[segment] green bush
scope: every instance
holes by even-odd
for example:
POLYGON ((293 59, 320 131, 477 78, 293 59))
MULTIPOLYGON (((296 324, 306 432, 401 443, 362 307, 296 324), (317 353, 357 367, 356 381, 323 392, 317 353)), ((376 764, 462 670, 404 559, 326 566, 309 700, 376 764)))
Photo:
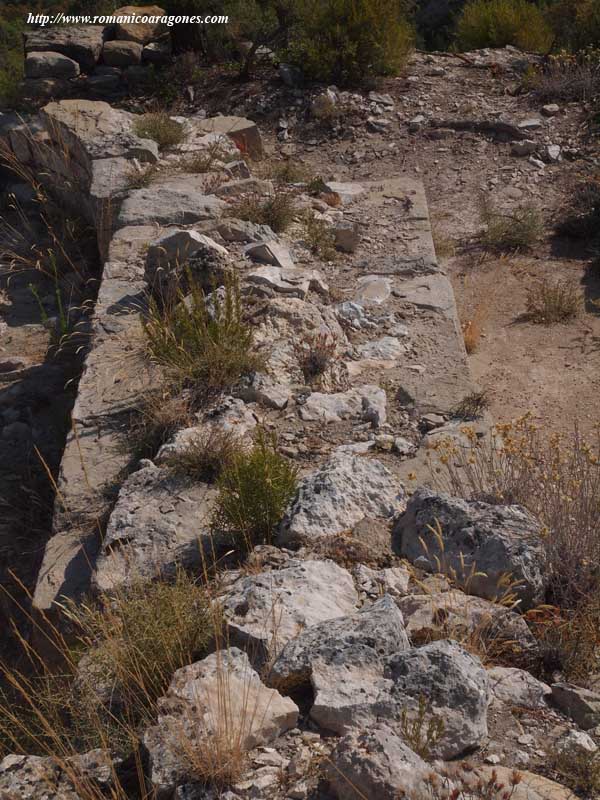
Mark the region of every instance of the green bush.
POLYGON ((401 0, 301 0, 297 9, 297 19, 292 28, 289 47, 286 52, 286 58, 301 67, 306 77, 317 80, 332 81, 338 84, 355 83, 368 76, 397 74, 405 64, 413 43, 413 32, 406 18, 406 4, 401 0))
POLYGON ((545 52, 551 48, 553 41, 553 33, 540 8, 525 0, 470 0, 463 10, 457 25, 457 44, 461 50, 471 50, 489 47, 501 47, 512 45, 527 51, 545 52))
POLYGON ((249 551, 255 544, 271 542, 275 530, 296 490, 298 470, 290 461, 277 452, 274 439, 260 431, 252 450, 238 452, 230 465, 225 468, 218 480, 219 495, 215 512, 214 525, 218 531, 229 534, 237 548, 249 551))
POLYGON ((0 108, 13 108, 18 104, 19 94, 19 83, 23 76, 23 46, 21 36, 24 26, 23 17, 0 14, 0 108))
POLYGON ((554 32, 556 43, 561 46, 573 51, 577 51, 590 46, 600 47, 600 4, 595 0, 555 0, 548 10, 547 15, 548 20, 554 32))

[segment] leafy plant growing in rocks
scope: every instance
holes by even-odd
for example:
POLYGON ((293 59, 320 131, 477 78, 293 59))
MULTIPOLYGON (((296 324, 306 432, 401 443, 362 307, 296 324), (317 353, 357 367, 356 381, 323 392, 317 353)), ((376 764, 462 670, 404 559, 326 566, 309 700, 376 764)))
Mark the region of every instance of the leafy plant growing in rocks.
POLYGON ((334 360, 336 351, 336 343, 333 337, 327 333, 321 332, 306 338, 296 345, 296 354, 305 379, 309 384, 317 378, 323 374, 334 360))
POLYGON ((174 120, 165 112, 155 112, 145 114, 134 122, 134 131, 139 137, 155 140, 161 149, 169 148, 181 143, 184 138, 183 126, 174 120))
POLYGON ((430 759, 432 749, 444 732, 444 724, 442 719, 431 714, 431 709, 426 697, 420 696, 417 711, 411 714, 407 709, 403 709, 400 722, 400 728, 404 739, 411 749, 425 760, 430 759))
POLYGON ((324 220, 318 218, 312 211, 307 211, 302 217, 302 235, 312 253, 324 261, 329 261, 334 260, 337 256, 337 252, 335 248, 335 235, 330 225, 324 220))
POLYGON ((243 552, 249 551, 255 544, 271 542, 276 528, 283 517, 286 507, 293 497, 297 486, 298 470, 289 460, 277 452, 275 440, 261 430, 252 449, 247 452, 237 452, 231 464, 224 469, 218 480, 219 495, 214 520, 215 528, 230 535, 235 545, 243 552))
POLYGON ((157 363, 165 367, 174 383, 190 387, 196 397, 207 396, 231 387, 244 375, 261 368, 262 360, 255 350, 252 328, 244 321, 239 286, 236 278, 228 278, 223 289, 215 289, 208 298, 190 277, 190 293, 186 299, 180 294, 178 301, 162 309, 155 300, 151 300, 149 312, 144 325, 150 357, 157 363))

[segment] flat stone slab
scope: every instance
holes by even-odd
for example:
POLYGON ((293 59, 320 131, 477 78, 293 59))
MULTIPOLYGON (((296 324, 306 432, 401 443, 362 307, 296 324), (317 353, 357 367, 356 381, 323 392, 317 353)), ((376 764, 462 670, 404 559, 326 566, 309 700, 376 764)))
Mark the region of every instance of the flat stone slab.
POLYGON ((91 71, 99 59, 104 40, 104 28, 100 25, 88 25, 82 26, 68 25, 63 27, 48 27, 24 34, 25 52, 48 51, 60 53, 76 61, 84 71, 91 71))
POLYGON ((163 225, 173 225, 192 224, 199 221, 218 219, 227 207, 226 202, 204 192, 204 181, 202 175, 194 176, 183 176, 132 191, 122 205, 118 220, 118 226, 141 225, 156 223, 163 225))

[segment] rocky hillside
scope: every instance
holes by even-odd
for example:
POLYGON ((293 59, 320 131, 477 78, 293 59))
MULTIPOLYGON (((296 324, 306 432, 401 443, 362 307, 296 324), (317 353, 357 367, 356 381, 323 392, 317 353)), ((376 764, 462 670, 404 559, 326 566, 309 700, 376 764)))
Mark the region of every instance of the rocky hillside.
MULTIPOLYGON (((157 109, 130 76, 145 80, 152 52, 170 53, 155 31, 135 28, 106 41, 102 31, 71 28, 26 38, 28 89, 48 96, 29 115, 0 114, 5 193, 1 273, 6 323, 0 322, 0 452, 10 468, 0 470, 0 493, 10 511, 0 529, 5 627, 0 707, 0 797, 47 800, 263 798, 267 800, 556 800, 597 797, 600 790, 600 693, 597 684, 598 457, 581 439, 559 455, 527 418, 494 427, 528 406, 505 397, 515 385, 480 386, 485 337, 471 346, 469 304, 463 292, 467 268, 485 292, 480 266, 507 262, 496 224, 505 238, 532 216, 532 199, 548 225, 516 249, 532 260, 550 252, 549 221, 564 203, 563 181, 599 158, 580 104, 558 105, 516 91, 532 58, 511 48, 456 56, 416 54, 404 75, 363 93, 301 86, 286 65, 243 87, 211 73, 211 89, 191 80, 172 112, 157 109), (35 454, 46 512, 35 515, 22 490, 35 454)), ((592 289, 577 321, 598 336, 592 289)), ((559 270, 588 261, 583 251, 560 257, 559 270)), ((598 384, 563 391, 585 395, 592 410, 598 384)), ((527 281, 516 265, 512 291, 513 303, 527 281)), ((493 339, 501 326, 490 312, 484 330, 493 339)), ((527 317, 528 330, 553 336, 527 317)))

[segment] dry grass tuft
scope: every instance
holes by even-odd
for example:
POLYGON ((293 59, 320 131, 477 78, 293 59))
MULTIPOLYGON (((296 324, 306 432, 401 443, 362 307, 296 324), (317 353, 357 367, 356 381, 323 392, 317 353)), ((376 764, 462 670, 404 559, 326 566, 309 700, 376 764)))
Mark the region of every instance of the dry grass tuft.
POLYGON ((529 414, 513 422, 496 426, 495 436, 479 439, 470 427, 462 429, 471 442, 469 446, 462 447, 450 439, 438 443, 434 449, 439 464, 433 466, 440 487, 452 495, 502 504, 517 503, 529 509, 543 524, 547 563, 553 601, 563 609, 574 609, 596 603, 594 596, 600 596, 600 585, 597 565, 600 561, 600 540, 597 527, 600 504, 600 426, 596 430, 593 441, 584 440, 576 426, 569 437, 558 434, 547 435, 533 422, 529 414))
POLYGON ((231 433, 214 426, 199 432, 186 446, 181 452, 174 453, 165 459, 165 463, 172 471, 189 476, 195 480, 208 483, 214 482, 224 470, 232 464, 234 457, 240 446, 240 439, 231 433))
POLYGON ((230 277, 222 289, 216 289, 211 293, 209 304, 202 290, 190 279, 190 295, 186 298, 180 295, 178 301, 163 308, 151 299, 148 315, 144 322, 149 354, 152 360, 166 368, 170 378, 176 385, 189 387, 198 400, 234 386, 243 375, 260 369, 263 363, 254 347, 254 337, 251 327, 244 321, 238 280, 230 277))
POLYGON ((534 323, 546 325, 568 322, 577 317, 582 307, 582 301, 581 296, 575 285, 569 281, 562 281, 550 282, 544 281, 527 288, 526 308, 527 318, 534 323))
POLYGON ((310 384, 317 378, 323 374, 335 359, 336 351, 336 343, 334 338, 329 333, 321 332, 304 339, 295 345, 295 349, 299 364, 304 376, 305 381, 310 384))
POLYGON ((147 113, 138 118, 134 121, 133 128, 136 135, 142 138, 151 139, 157 142, 160 149, 169 148, 181 143, 184 139, 184 133, 183 126, 179 123, 171 119, 167 113, 163 112, 155 112, 153 113, 147 113))
POLYGON ((167 442, 181 428, 187 427, 192 424, 192 413, 189 398, 182 394, 175 394, 167 387, 162 387, 146 393, 141 400, 132 417, 130 422, 128 438, 138 458, 153 458, 161 446, 167 442))
POLYGON ((476 306, 471 319, 462 324, 463 340, 467 354, 471 355, 476 351, 480 341, 488 315, 489 310, 486 302, 481 302, 476 306))
POLYGON ((540 213, 534 206, 527 204, 516 207, 511 213, 501 211, 493 207, 487 197, 483 197, 481 201, 480 216, 485 227, 480 236, 481 243, 487 249, 499 252, 516 252, 530 249, 541 238, 543 231, 543 222, 540 213))
MULTIPOLYGON (((213 639, 220 631, 220 619, 212 613, 206 590, 185 574, 179 572, 173 583, 138 581, 92 603, 66 604, 62 609, 72 627, 75 644, 68 643, 49 619, 32 622, 55 651, 60 668, 51 667, 21 638, 25 659, 23 672, 2 665, 0 669, 6 690, 0 693, 0 751, 51 756, 61 764, 72 755, 98 747, 107 748, 124 756, 136 751, 139 728, 152 722, 157 698, 163 694, 175 670, 203 656, 213 639)), ((80 796, 85 800, 101 796, 86 790, 80 796)), ((117 790, 114 797, 120 800, 130 795, 117 790)))
POLYGON ((241 198, 230 205, 229 215, 239 219, 245 220, 259 224, 269 225, 275 233, 283 232, 291 225, 297 212, 294 194, 288 191, 278 190, 266 199, 259 195, 254 194, 241 198))

